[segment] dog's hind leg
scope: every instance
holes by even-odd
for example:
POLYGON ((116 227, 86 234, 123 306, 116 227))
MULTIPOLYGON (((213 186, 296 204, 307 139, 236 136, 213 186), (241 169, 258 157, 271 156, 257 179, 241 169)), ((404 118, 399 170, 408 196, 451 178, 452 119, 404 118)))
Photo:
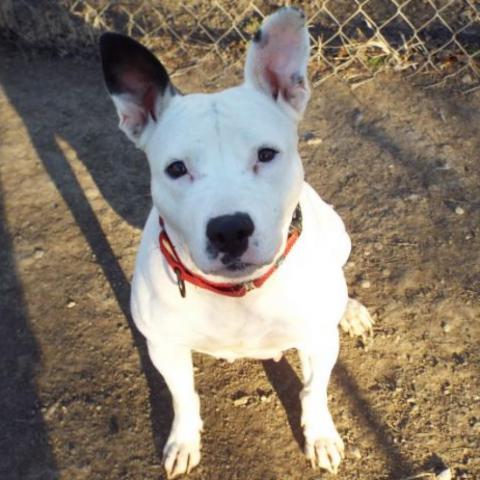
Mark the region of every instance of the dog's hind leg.
POLYGON ((349 298, 347 304, 346 310, 340 322, 340 326, 344 332, 348 333, 351 336, 361 336, 364 340, 373 333, 373 329, 374 321, 370 314, 365 306, 356 300, 349 298))
POLYGON ((202 428, 200 413, 199 397, 194 388, 194 381, 193 368, 190 350, 180 347, 163 344, 159 345, 153 344, 149 341, 148 346, 149 353, 153 363, 162 375, 171 393, 174 412, 174 418, 170 433, 163 451, 163 462, 168 478, 172 478, 178 475, 188 473, 200 462, 200 432, 202 428))
POLYGON ((319 467, 327 470, 332 473, 336 473, 343 456, 344 448, 343 442, 337 431, 328 408, 327 399, 327 389, 331 372, 337 359, 339 347, 339 338, 338 329, 332 328, 328 335, 324 333, 316 345, 306 350, 299 350, 304 386, 300 396, 302 405, 302 423, 305 439, 305 453, 313 468, 319 467))

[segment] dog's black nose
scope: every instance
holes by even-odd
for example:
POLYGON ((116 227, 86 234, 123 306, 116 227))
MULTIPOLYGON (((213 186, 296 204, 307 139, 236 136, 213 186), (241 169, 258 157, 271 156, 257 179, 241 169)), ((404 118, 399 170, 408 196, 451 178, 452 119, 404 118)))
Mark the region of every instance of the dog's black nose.
POLYGON ((223 253, 227 253, 229 257, 238 257, 244 253, 248 246, 248 239, 252 234, 254 230, 254 225, 250 216, 245 213, 236 213, 232 215, 225 215, 216 217, 209 220, 206 231, 207 236, 214 248, 223 253))

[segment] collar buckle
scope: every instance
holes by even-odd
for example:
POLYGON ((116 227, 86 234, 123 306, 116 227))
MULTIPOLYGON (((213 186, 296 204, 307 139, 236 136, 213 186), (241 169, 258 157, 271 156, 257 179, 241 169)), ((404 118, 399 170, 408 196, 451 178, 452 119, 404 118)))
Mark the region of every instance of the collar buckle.
POLYGON ((180 268, 176 267, 174 269, 174 273, 176 274, 177 280, 177 286, 178 286, 181 297, 184 298, 186 297, 186 288, 184 279, 182 278, 182 274, 180 268))

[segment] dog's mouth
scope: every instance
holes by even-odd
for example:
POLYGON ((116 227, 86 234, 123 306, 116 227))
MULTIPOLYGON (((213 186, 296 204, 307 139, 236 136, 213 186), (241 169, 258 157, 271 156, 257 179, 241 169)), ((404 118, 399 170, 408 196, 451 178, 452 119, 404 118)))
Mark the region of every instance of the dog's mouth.
POLYGON ((253 264, 249 263, 242 260, 241 256, 233 256, 227 253, 222 255, 220 259, 221 263, 224 265, 227 270, 232 271, 237 271, 242 270, 253 264))
POLYGON ((244 262, 243 262, 239 260, 225 264, 226 271, 227 270, 231 272, 241 272, 249 268, 254 267, 256 268, 256 266, 250 263, 244 262))
POLYGON ((240 279, 248 278, 255 274, 255 272, 265 266, 264 264, 256 264, 243 261, 239 258, 229 260, 227 263, 222 260, 223 267, 212 270, 205 272, 211 275, 234 279, 240 279))
POLYGON ((204 271, 204 273, 215 275, 231 277, 237 277, 251 274, 264 265, 260 265, 242 260, 242 256, 234 256, 227 253, 218 257, 216 252, 210 257, 216 257, 220 260, 221 266, 217 264, 217 266, 208 271, 204 271))

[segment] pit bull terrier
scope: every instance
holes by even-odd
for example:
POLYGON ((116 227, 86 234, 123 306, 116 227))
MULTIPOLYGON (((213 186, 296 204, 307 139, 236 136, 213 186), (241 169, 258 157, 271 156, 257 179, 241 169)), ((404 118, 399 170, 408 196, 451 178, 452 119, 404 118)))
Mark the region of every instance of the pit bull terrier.
POLYGON ((169 478, 188 472, 200 462, 200 435, 202 428, 198 396, 195 390, 191 354, 192 350, 232 361, 238 358, 279 359, 286 349, 298 349, 304 384, 301 397, 306 456, 313 466, 336 472, 345 450, 327 406, 327 384, 339 350, 338 324, 348 332, 361 335, 371 330, 372 320, 365 307, 349 297, 342 267, 350 254, 351 242, 340 217, 304 180, 304 172, 297 148, 297 128, 310 96, 307 74, 309 38, 303 13, 293 8, 283 8, 266 19, 248 47, 243 84, 212 94, 181 94, 172 84, 164 67, 150 51, 129 37, 109 32, 101 37, 100 46, 105 82, 119 116, 119 127, 135 145, 146 153, 151 173, 152 208, 143 233, 132 284, 131 309, 135 323, 146 339, 151 360, 163 377, 172 395, 174 419, 164 450, 164 465, 169 478))

